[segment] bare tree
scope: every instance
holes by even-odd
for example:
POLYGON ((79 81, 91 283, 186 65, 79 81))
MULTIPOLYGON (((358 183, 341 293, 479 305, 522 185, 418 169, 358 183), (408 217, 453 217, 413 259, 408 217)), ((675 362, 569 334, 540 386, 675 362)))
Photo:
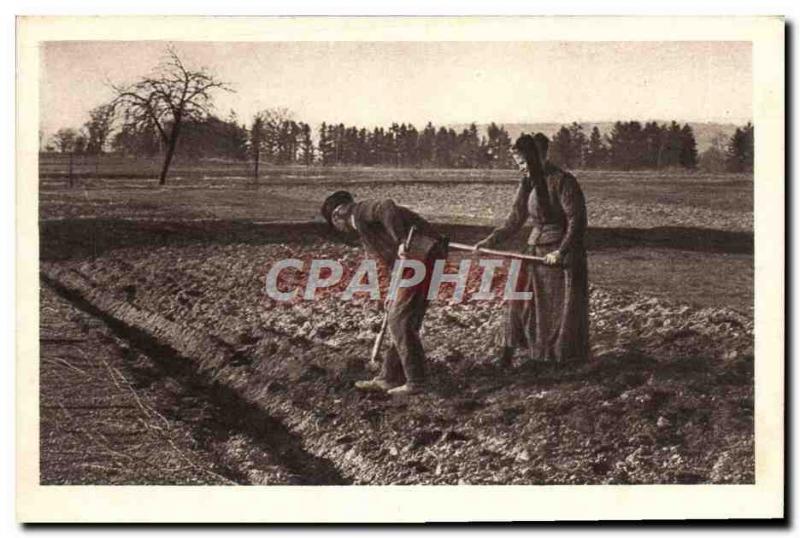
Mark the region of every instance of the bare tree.
POLYGON ((69 188, 73 187, 74 182, 73 175, 73 167, 74 153, 85 145, 85 138, 82 137, 77 130, 70 128, 61 128, 52 136, 52 143, 59 152, 69 155, 67 177, 69 188))
POLYGON ((88 135, 83 129, 79 130, 74 142, 73 151, 76 154, 85 154, 87 151, 88 142, 89 140, 88 135))
POLYGON ((75 141, 78 136, 78 132, 74 129, 70 128, 61 128, 52 136, 52 143, 59 152, 64 153, 70 153, 74 151, 75 141))
POLYGON ((87 143, 86 152, 90 154, 99 154, 103 152, 109 137, 112 131, 115 114, 114 106, 109 104, 98 106, 90 111, 90 120, 85 123, 84 127, 87 134, 87 143))
POLYGON ((259 169, 261 153, 263 149, 264 139, 264 122, 261 115, 257 114, 254 118, 250 131, 250 148, 254 161, 255 166, 254 171, 254 177, 256 182, 258 182, 259 176, 259 169))
POLYGON ((140 128, 155 127, 166 149, 164 161, 159 178, 159 185, 165 184, 168 171, 175 152, 183 121, 199 121, 209 114, 212 107, 211 93, 215 90, 231 91, 226 84, 220 81, 204 69, 192 70, 186 67, 174 49, 169 48, 164 59, 153 74, 127 86, 111 85, 117 95, 111 104, 122 112, 124 124, 129 127, 140 128))

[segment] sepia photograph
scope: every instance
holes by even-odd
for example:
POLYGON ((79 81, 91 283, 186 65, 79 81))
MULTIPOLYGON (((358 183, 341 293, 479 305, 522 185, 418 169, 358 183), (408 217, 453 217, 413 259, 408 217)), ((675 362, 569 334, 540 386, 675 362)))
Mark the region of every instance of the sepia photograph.
MULTIPOLYGON (((783 466, 783 241, 769 247, 755 235, 759 199, 783 200, 783 22, 782 18, 691 19, 683 36, 625 34, 632 19, 616 19, 595 39, 586 31, 593 19, 558 20, 565 33, 524 34, 549 22, 535 18, 416 21, 310 20, 197 21, 206 30, 156 38, 163 16, 139 39, 122 26, 146 28, 149 18, 65 20, 56 17, 19 20, 25 69, 17 88, 32 88, 17 127, 30 142, 19 152, 18 201, 29 200, 30 235, 24 236, 32 342, 19 348, 18 365, 25 361, 30 412, 23 477, 36 477, 30 487, 48 499, 64 486, 140 486, 135 491, 208 492, 308 491, 294 486, 355 486, 332 491, 364 490, 358 486, 453 486, 425 492, 493 492, 463 486, 525 486, 520 495, 565 485, 577 495, 624 491, 616 486, 683 486, 697 495, 720 491, 739 499, 734 485, 781 498, 783 466), (764 270, 753 255, 760 248, 775 248, 779 262, 764 270), (780 75, 780 86, 765 84, 759 70, 780 75), (780 56, 760 64, 776 42, 780 56), (759 282, 778 291, 759 296, 759 282), (761 139, 775 151, 761 155, 761 139)), ((758 226, 760 234, 783 233, 782 208, 758 226)), ((76 500, 72 517, 84 520, 76 500)))

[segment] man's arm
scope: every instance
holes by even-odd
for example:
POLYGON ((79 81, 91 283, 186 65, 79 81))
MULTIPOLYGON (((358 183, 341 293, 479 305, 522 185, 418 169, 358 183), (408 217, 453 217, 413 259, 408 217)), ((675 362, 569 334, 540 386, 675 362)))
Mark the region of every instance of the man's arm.
POLYGON ((386 231, 397 246, 404 243, 407 232, 407 225, 400 209, 393 201, 388 199, 380 202, 376 210, 377 214, 376 216, 380 223, 382 223, 386 231))

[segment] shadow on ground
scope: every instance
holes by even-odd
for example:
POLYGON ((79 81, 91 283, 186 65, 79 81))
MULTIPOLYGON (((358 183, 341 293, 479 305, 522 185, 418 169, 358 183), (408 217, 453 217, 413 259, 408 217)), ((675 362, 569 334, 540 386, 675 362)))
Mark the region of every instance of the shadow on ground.
MULTIPOLYGON (((259 223, 248 220, 213 220, 179 221, 105 219, 62 219, 40 221, 40 259, 49 261, 99 256, 110 249, 138 247, 176 246, 203 243, 230 244, 234 243, 261 244, 292 242, 308 242, 315 239, 330 240, 341 240, 321 222, 283 222, 259 223)), ((753 233, 686 227, 657 227, 652 228, 589 228, 587 236, 587 248, 591 251, 632 248, 654 248, 729 254, 753 254, 753 233)), ((438 224, 439 228, 453 241, 472 243, 486 236, 492 229, 486 226, 449 224, 438 224)))

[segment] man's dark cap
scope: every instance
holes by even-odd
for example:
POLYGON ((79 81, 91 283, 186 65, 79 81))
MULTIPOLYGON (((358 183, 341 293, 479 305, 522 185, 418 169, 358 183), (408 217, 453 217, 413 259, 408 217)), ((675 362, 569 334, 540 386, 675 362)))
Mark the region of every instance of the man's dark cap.
POLYGON ((340 205, 353 202, 354 200, 353 196, 348 191, 337 191, 326 198, 321 208, 321 213, 330 226, 333 226, 332 219, 333 211, 340 205))

